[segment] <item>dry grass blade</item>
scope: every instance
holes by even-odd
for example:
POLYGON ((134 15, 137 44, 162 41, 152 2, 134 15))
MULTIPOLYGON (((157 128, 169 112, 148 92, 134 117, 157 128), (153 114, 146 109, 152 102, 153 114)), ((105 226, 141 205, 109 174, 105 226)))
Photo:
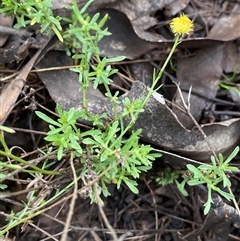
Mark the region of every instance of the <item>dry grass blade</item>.
POLYGON ((42 52, 42 51, 46 46, 49 43, 47 42, 42 48, 38 50, 35 54, 30 60, 22 69, 19 73, 6 87, 1 94, 0 99, 0 108, 1 106, 0 113, 0 125, 2 125, 5 121, 8 116, 11 112, 18 97, 19 96, 24 85, 24 83, 27 78, 29 73, 42 52))

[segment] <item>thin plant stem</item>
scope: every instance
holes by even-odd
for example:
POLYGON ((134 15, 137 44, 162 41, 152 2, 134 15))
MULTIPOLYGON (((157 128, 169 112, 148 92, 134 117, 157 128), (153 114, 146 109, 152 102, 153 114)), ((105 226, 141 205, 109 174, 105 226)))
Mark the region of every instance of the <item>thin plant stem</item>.
POLYGON ((181 42, 180 40, 179 42, 180 35, 177 35, 173 46, 171 49, 171 50, 167 58, 164 63, 157 76, 154 80, 152 85, 148 92, 148 93, 145 99, 142 104, 142 108, 144 108, 144 107, 151 96, 155 90, 155 87, 159 80, 161 78, 164 71, 172 56, 176 48, 181 42))
POLYGON ((29 165, 29 163, 21 158, 18 157, 9 152, 5 152, 1 150, 0 151, 0 155, 2 155, 6 157, 10 158, 16 161, 25 165, 27 165, 31 167, 31 168, 40 173, 48 175, 58 175, 61 173, 53 171, 45 170, 42 169, 37 167, 37 166, 31 164, 29 165))

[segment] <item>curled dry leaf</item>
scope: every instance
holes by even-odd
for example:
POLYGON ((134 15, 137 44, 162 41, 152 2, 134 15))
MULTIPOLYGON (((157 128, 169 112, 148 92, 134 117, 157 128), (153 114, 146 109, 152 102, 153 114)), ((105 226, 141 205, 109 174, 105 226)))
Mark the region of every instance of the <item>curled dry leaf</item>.
POLYGON ((182 12, 188 5, 190 0, 176 0, 172 2, 172 3, 165 7, 165 11, 164 12, 166 16, 171 17, 172 17, 180 12, 182 12))
POLYGON ((239 12, 240 10, 238 7, 238 10, 233 12, 229 15, 220 17, 216 23, 212 28, 209 33, 207 37, 213 39, 224 41, 229 41, 234 40, 240 37, 240 31, 239 26, 240 20, 240 16, 239 12))
MULTIPOLYGON (((198 121, 200 118, 204 109, 208 110, 212 103, 207 100, 215 98, 218 88, 219 81, 223 70, 222 66, 223 58, 224 44, 220 44, 196 51, 194 57, 189 57, 179 58, 177 68, 177 78, 180 84, 180 87, 183 87, 185 91, 182 93, 185 103, 188 103, 188 98, 190 86, 192 86, 192 92, 190 98, 190 111, 194 118, 198 121), (196 95, 199 94, 204 97, 196 95)), ((190 129, 194 126, 194 124, 189 116, 184 113, 174 106, 173 105, 173 110, 182 124, 187 128, 190 129)), ((174 103, 179 106, 183 106, 180 93, 177 91, 174 103)))
POLYGON ((125 14, 117 10, 113 9, 101 9, 100 11, 102 15, 108 14, 109 18, 105 25, 111 33, 111 35, 104 38, 100 41, 99 46, 101 50, 101 55, 111 57, 118 56, 125 56, 130 59, 138 57, 152 49, 156 48, 159 44, 155 42, 150 42, 145 40, 138 37, 133 28, 131 23, 125 14))
MULTIPOLYGON (((134 129, 142 129, 141 138, 146 141, 169 150, 173 150, 182 154, 187 157, 190 157, 199 160, 209 161, 212 154, 204 138, 197 128, 193 128, 191 131, 186 129, 179 121, 177 117, 165 103, 164 99, 160 94, 155 93, 148 102, 144 112, 140 115, 138 120, 134 126, 134 129)), ((79 109, 82 105, 82 95, 79 91, 78 75, 68 70, 58 70, 54 71, 37 73, 42 81, 43 81, 54 101, 62 106, 66 111, 72 107, 79 109)), ((221 123, 207 124, 202 126, 203 130, 208 137, 209 141, 216 152, 227 153, 235 146, 240 137, 240 119, 232 119, 221 123)), ((111 117, 113 115, 110 101, 106 98, 97 90, 90 88, 87 98, 88 107, 91 114, 101 114, 105 112, 111 117)), ((38 67, 44 68, 58 65, 69 64, 66 60, 66 55, 61 52, 50 51, 47 55, 39 64, 38 67)), ((131 100, 147 96, 148 88, 143 83, 136 81, 130 91, 119 99, 127 97, 131 100)), ((124 109, 121 104, 118 109, 124 109)), ((126 122, 130 121, 126 119, 126 122)))
MULTIPOLYGON (((209 161, 212 153, 203 136, 199 131, 197 127, 194 127, 191 131, 186 129, 179 121, 175 114, 168 107, 165 103, 163 98, 160 94, 156 93, 149 100, 145 109, 145 112, 140 115, 138 120, 134 126, 134 129, 142 128, 141 136, 145 140, 159 146, 163 147, 168 150, 172 150, 180 153, 187 157, 202 161, 209 161)), ((206 135, 211 146, 216 153, 228 154, 236 145, 240 138, 240 119, 232 119, 223 122, 201 125, 202 129, 206 135)), ((131 90, 126 96, 131 100, 147 95, 147 88, 142 82, 135 82, 131 90)))

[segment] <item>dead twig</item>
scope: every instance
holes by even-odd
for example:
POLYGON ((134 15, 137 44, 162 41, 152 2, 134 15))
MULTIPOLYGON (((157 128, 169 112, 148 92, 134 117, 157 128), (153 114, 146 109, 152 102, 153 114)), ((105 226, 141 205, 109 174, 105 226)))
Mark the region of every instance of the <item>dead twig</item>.
MULTIPOLYGON (((151 194, 153 202, 154 208, 157 204, 156 203, 156 201, 154 193, 150 187, 146 179, 145 178, 144 176, 144 181, 151 194)), ((158 219, 158 214, 157 210, 154 211, 155 217, 155 227, 157 231, 158 228, 158 224, 159 226, 158 222, 159 218, 158 219)), ((155 237, 155 241, 158 241, 158 235, 156 232, 155 237)))
POLYGON ((74 189, 71 201, 69 208, 69 210, 66 221, 63 231, 63 233, 60 241, 66 241, 67 239, 67 233, 68 233, 71 221, 74 211, 75 203, 77 198, 78 188, 78 182, 76 173, 73 162, 73 153, 71 153, 70 159, 70 163, 73 174, 74 182, 74 189))
MULTIPOLYGON (((189 90, 188 100, 188 104, 187 105, 183 97, 181 90, 179 86, 179 84, 172 80, 172 81, 176 86, 180 95, 183 105, 189 117, 190 117, 194 124, 198 129, 203 136, 208 146, 212 153, 215 158, 216 161, 219 165, 219 159, 216 153, 212 147, 210 141, 209 143, 208 138, 198 123, 192 115, 190 111, 190 99, 192 87, 192 85, 189 90)), ((240 214, 240 210, 238 206, 237 202, 234 196, 230 187, 228 185, 227 187, 229 193, 233 195, 233 203, 235 207, 238 212, 239 216, 240 214)))

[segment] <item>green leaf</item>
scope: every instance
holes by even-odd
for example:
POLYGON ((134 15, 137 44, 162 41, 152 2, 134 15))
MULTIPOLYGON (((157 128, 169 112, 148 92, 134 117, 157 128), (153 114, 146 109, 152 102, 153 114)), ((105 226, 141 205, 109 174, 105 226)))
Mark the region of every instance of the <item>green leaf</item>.
POLYGON ((208 214, 209 210, 210 212, 211 204, 213 203, 212 196, 212 191, 210 187, 208 186, 207 185, 208 191, 208 199, 206 203, 203 205, 205 206, 204 211, 204 215, 208 214))
MULTIPOLYGON (((86 13, 87 8, 95 1, 93 0, 88 0, 88 2, 84 5, 85 6, 81 8, 80 12, 82 15, 85 11, 86 13)), ((75 1, 76 0, 74 0, 74 1, 75 1)))
POLYGON ((180 184, 176 179, 175 181, 179 190, 184 196, 188 196, 188 194, 186 190, 185 189, 185 185, 187 181, 188 180, 183 180, 180 184))
POLYGON ((201 178, 205 176, 202 174, 202 173, 198 168, 191 164, 188 164, 186 165, 189 170, 193 173, 194 177, 201 178))
POLYGON ((101 147, 105 147, 106 146, 104 141, 103 140, 101 136, 93 136, 94 140, 99 144, 103 146, 101 147))
POLYGON ((90 24, 95 24, 98 19, 100 15, 100 13, 98 13, 94 14, 94 15, 91 19, 90 24))
POLYGON ((140 169, 141 173, 142 171, 146 172, 152 168, 152 166, 139 166, 137 167, 139 171, 140 169))
POLYGON ((72 107, 67 113, 67 122, 76 121, 76 118, 75 120, 74 116, 76 112, 74 108, 72 107))
POLYGON ((70 145, 68 146, 70 147, 77 151, 79 154, 82 154, 82 149, 78 142, 74 139, 70 139, 71 141, 70 145))
POLYGON ((52 25, 52 28, 57 37, 58 37, 59 41, 63 43, 63 41, 64 41, 62 36, 60 32, 56 27, 55 25, 52 25))
POLYGON ((60 127, 56 127, 50 124, 49 123, 49 127, 50 131, 49 130, 48 135, 50 135, 58 133, 63 131, 63 126, 59 123, 61 126, 60 127))
POLYGON ((211 201, 208 200, 204 205, 205 209, 204 207, 204 215, 207 215, 209 213, 211 206, 211 201))
POLYGON ((56 25, 57 29, 61 31, 62 29, 62 27, 59 21, 60 20, 62 20, 60 19, 62 18, 58 19, 52 16, 48 16, 48 21, 49 19, 51 23, 52 22, 54 25, 55 27, 56 25))
POLYGON ((201 181, 197 179, 192 179, 194 180, 190 180, 186 183, 188 183, 188 185, 193 186, 203 184, 205 183, 205 181, 201 181))
POLYGON ((162 154, 160 153, 152 153, 152 152, 148 154, 147 157, 149 160, 153 161, 157 158, 163 157, 162 156, 162 154))
POLYGON ((224 162, 224 164, 229 163, 235 156, 236 158, 237 153, 238 155, 239 150, 239 146, 237 146, 229 156, 224 162))
POLYGON ((60 160, 62 159, 63 153, 63 146, 59 146, 57 153, 57 159, 60 160))
POLYGON ((223 191, 219 188, 220 189, 216 191, 228 200, 228 201, 233 200, 234 196, 231 194, 224 191, 223 191))
POLYGON ((237 167, 233 166, 228 166, 226 169, 226 171, 239 172, 239 169, 237 167))
POLYGON ((91 138, 87 137, 89 138, 84 138, 82 141, 83 144, 89 145, 93 145, 97 144, 97 142, 91 138))
POLYGON ((98 25, 99 25, 100 28, 102 28, 105 24, 108 19, 108 18, 109 17, 107 13, 100 21, 98 25))
POLYGON ((40 118, 49 123, 56 126, 61 127, 62 125, 52 119, 43 113, 39 111, 35 111, 36 115, 40 118))
POLYGON ((109 155, 109 150, 105 149, 101 155, 100 157, 100 161, 103 162, 106 160, 107 160, 107 159, 109 155))
POLYGON ((138 194, 139 192, 139 191, 136 187, 137 184, 136 181, 131 180, 126 177, 123 177, 123 180, 125 183, 134 194, 138 194))
POLYGON ((0 130, 10 133, 15 133, 15 130, 9 127, 0 125, 0 130))
POLYGON ((109 58, 106 59, 106 63, 110 63, 123 61, 126 57, 124 56, 119 56, 115 57, 109 58))
POLYGON ((1 184, 0 182, 0 189, 5 190, 8 186, 5 184, 1 184))
POLYGON ((223 187, 230 187, 231 186, 231 182, 230 181, 227 177, 225 173, 222 173, 223 185, 223 187))
POLYGON ((107 132, 108 130, 107 134, 106 143, 110 143, 108 142, 112 140, 112 139, 116 139, 114 137, 116 134, 120 129, 118 126, 119 126, 119 122, 117 121, 115 121, 112 125, 108 127, 107 132))
POLYGON ((216 167, 216 161, 214 156, 212 154, 211 159, 212 162, 214 167, 216 167))
POLYGON ((108 190, 108 189, 103 181, 101 181, 101 185, 102 191, 104 196, 106 197, 111 195, 109 191, 108 190))

